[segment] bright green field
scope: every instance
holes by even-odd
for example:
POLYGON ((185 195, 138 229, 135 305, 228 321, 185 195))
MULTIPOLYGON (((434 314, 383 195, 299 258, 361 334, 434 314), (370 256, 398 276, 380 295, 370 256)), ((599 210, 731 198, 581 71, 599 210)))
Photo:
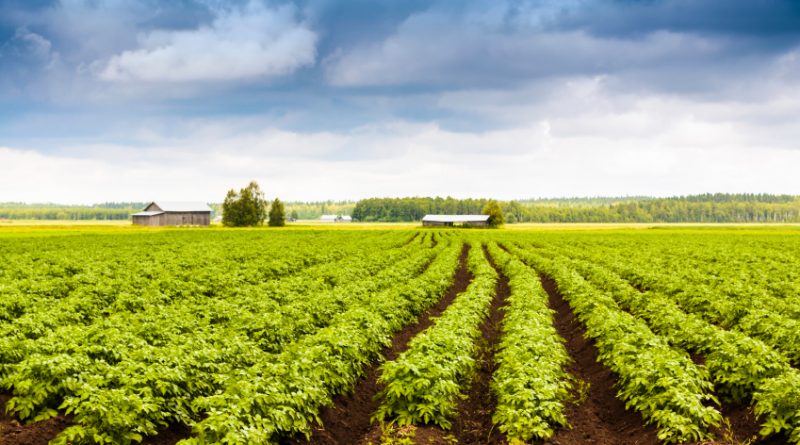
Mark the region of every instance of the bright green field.
POLYGON ((431 327, 416 336, 405 353, 381 366, 382 393, 376 419, 414 425, 433 424, 448 430, 459 415, 458 401, 468 390, 482 343, 480 326, 489 314, 498 280, 509 280, 510 295, 503 319, 491 390, 497 402, 492 423, 509 438, 527 442, 549 438, 569 425, 566 414, 580 384, 566 372, 571 357, 557 331, 541 279, 552 279, 597 348, 600 362, 615 373, 617 397, 655 428, 662 443, 689 443, 718 438, 725 405, 750 405, 765 437, 776 435, 800 444, 800 228, 795 226, 540 225, 491 230, 436 230, 407 225, 294 225, 279 229, 208 229, 144 228, 123 224, 85 225, 0 225, 0 390, 12 397, 5 407, 17 421, 37 423, 66 412, 75 416, 52 443, 134 443, 161 434, 169 425, 184 424, 193 431, 185 443, 276 443, 290 436, 310 433, 318 413, 337 394, 348 393, 392 341, 392 337, 443 297, 461 266, 471 273, 471 282, 431 327))

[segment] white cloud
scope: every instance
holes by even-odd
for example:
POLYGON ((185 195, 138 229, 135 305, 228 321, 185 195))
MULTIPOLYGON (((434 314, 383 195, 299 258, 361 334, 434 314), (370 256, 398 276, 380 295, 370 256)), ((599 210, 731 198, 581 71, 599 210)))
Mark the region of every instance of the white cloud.
POLYGON ((221 81, 285 75, 314 63, 316 55, 316 34, 294 18, 294 9, 289 7, 269 9, 254 1, 241 10, 220 10, 212 24, 192 30, 153 31, 139 37, 139 48, 122 52, 110 58, 107 63, 101 64, 97 75, 102 80, 116 82, 134 81, 163 82, 221 81))
MULTIPOLYGON (((196 119, 173 118, 166 122, 146 121, 137 126, 124 126, 121 134, 108 133, 95 140, 125 140, 131 143, 85 143, 55 144, 49 138, 40 144, 48 147, 47 153, 20 146, 1 148, 0 200, 87 202, 160 199, 218 201, 228 189, 256 178, 271 195, 290 200, 355 199, 366 197, 418 195, 489 196, 506 199, 540 196, 623 195, 669 195, 711 192, 763 192, 800 194, 800 128, 792 117, 800 114, 800 84, 787 71, 796 65, 796 49, 764 69, 768 72, 741 97, 733 94, 723 99, 623 90, 614 76, 573 76, 508 88, 460 91, 427 97, 438 111, 472 116, 476 122, 490 122, 486 130, 454 131, 434 120, 423 123, 391 119, 342 131, 289 131, 268 117, 251 116, 196 119)), ((32 123, 29 128, 45 127, 47 121, 32 123)))
MULTIPOLYGON (((123 145, 78 145, 49 154, 17 148, 0 148, 0 163, 6 172, 0 179, 0 200, 86 202, 161 199, 219 201, 228 188, 245 185, 250 178, 260 181, 268 195, 290 200, 353 199, 374 196, 449 195, 458 197, 485 196, 509 199, 537 196, 653 195, 658 196, 712 192, 763 192, 800 194, 800 176, 795 173, 800 161, 799 130, 792 126, 761 125, 750 117, 771 106, 766 103, 701 103, 673 97, 653 97, 617 100, 599 88, 579 85, 576 90, 593 95, 592 101, 574 103, 570 111, 548 102, 527 124, 519 120, 515 126, 476 133, 453 132, 433 123, 390 122, 340 133, 322 132, 301 133, 274 128, 242 130, 242 125, 197 121, 186 124, 167 135, 150 132, 145 148, 123 145)), ((793 114, 800 112, 797 99, 793 114)), ((788 98, 775 98, 779 104, 788 98)))

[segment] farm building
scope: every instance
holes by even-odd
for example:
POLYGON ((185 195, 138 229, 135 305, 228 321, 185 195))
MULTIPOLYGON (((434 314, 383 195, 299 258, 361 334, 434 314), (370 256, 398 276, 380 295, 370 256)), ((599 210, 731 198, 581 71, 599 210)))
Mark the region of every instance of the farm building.
POLYGON ((212 209, 206 203, 186 202, 170 202, 162 201, 160 202, 152 202, 142 211, 132 215, 133 224, 137 225, 156 226, 168 226, 193 225, 208 226, 210 222, 212 209))
POLYGON ((352 222, 352 218, 350 216, 346 215, 342 216, 343 215, 322 215, 320 218, 320 222, 328 222, 332 223, 337 222, 352 222))
POLYGON ((488 227, 489 215, 425 215, 422 220, 424 226, 449 226, 488 227))

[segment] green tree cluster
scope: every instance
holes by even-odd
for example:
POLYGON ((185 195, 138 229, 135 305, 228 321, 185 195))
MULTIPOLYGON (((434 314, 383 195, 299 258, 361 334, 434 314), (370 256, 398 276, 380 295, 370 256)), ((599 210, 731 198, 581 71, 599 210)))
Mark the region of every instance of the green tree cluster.
POLYGON ((285 226, 286 220, 285 211, 283 203, 277 198, 275 198, 270 207, 269 214, 268 225, 271 227, 280 227, 285 226))
POLYGON ((482 211, 482 214, 490 216, 488 222, 490 228, 495 228, 499 227, 504 224, 504 214, 502 209, 499 203, 494 200, 489 200, 485 205, 482 211))
POLYGON ((222 206, 223 214, 222 222, 224 226, 231 227, 249 227, 261 225, 266 218, 268 205, 260 188, 256 181, 251 181, 246 187, 241 189, 237 192, 233 189, 229 190, 224 201, 222 206))

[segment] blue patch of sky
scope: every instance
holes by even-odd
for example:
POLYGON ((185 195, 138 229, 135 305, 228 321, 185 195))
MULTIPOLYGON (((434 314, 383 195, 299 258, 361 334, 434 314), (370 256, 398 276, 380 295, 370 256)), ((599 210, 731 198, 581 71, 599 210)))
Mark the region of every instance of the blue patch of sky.
POLYGON ((596 34, 622 37, 639 35, 661 30, 679 32, 691 32, 740 35, 744 34, 770 36, 781 34, 797 34, 800 30, 800 2, 792 0, 624 0, 585 1, 581 7, 565 11, 553 25, 562 29, 583 29, 596 34))

